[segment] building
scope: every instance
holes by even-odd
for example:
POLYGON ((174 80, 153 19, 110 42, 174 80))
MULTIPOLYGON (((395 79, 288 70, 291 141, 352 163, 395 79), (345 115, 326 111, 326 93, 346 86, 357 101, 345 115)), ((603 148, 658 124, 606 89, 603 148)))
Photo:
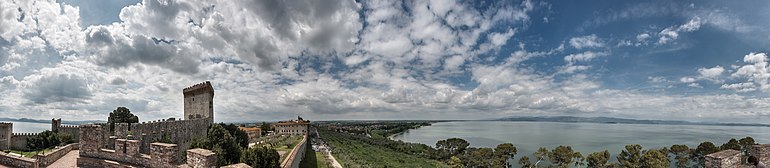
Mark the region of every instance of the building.
POLYGON ((128 167, 127 165, 135 167, 174 167, 183 166, 200 167, 209 167, 216 162, 216 154, 204 149, 188 149, 192 140, 207 138, 207 131, 214 119, 213 106, 214 91, 211 82, 207 81, 183 89, 184 105, 184 121, 173 118, 139 123, 116 123, 112 129, 105 123, 81 125, 79 131, 81 136, 79 157, 77 161, 78 167, 128 167), (173 143, 158 143, 162 138, 168 136, 173 143), (185 162, 185 152, 187 157, 185 162))
POLYGON ((251 141, 257 138, 261 137, 261 128, 255 127, 239 127, 239 129, 247 133, 250 141, 251 141))
POLYGON ((183 89, 184 101, 184 119, 187 120, 197 119, 204 118, 213 118, 214 115, 213 110, 213 103, 214 91, 212 86, 208 80, 206 82, 194 85, 183 89))
POLYGON ((297 120, 281 121, 272 125, 275 131, 275 134, 283 134, 298 135, 302 135, 306 134, 309 130, 310 121, 308 120, 304 120, 300 117, 298 115, 297 120))

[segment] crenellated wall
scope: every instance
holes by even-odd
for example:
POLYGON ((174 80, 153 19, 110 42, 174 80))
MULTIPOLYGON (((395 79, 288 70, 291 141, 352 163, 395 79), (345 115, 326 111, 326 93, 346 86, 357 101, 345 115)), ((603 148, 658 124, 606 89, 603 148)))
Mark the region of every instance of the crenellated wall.
POLYGON ((287 156, 281 163, 281 167, 284 168, 299 168, 299 164, 304 158, 308 143, 308 136, 304 135, 303 139, 301 142, 294 146, 292 150, 287 156))
POLYGON ((11 144, 10 149, 17 150, 26 150, 28 149, 26 145, 27 143, 27 138, 34 136, 35 136, 39 133, 13 133, 12 137, 11 138, 11 144))

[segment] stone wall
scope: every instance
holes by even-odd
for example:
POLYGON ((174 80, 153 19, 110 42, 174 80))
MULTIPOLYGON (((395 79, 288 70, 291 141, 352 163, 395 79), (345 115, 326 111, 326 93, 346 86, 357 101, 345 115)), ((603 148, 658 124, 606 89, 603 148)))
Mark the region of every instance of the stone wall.
POLYGON ((728 149, 729 150, 725 150, 707 155, 705 159, 705 167, 708 168, 735 168, 740 166, 741 162, 741 153, 740 151, 728 149))
POLYGON ((74 142, 79 142, 80 135, 79 130, 79 126, 75 125, 60 125, 57 133, 63 133, 71 135, 74 142))
POLYGON ((284 168, 299 168, 300 161, 301 162, 304 158, 305 154, 308 143, 308 137, 309 136, 305 135, 300 143, 297 144, 287 156, 286 159, 281 162, 281 167, 284 168))
POLYGON ((27 138, 30 137, 35 136, 39 133, 13 133, 12 137, 11 138, 11 144, 10 149, 17 150, 26 150, 28 149, 26 145, 27 143, 27 138))
POLYGON ((77 150, 79 148, 79 144, 75 143, 71 144, 69 144, 62 147, 57 148, 47 153, 41 154, 37 154, 31 158, 36 159, 40 167, 45 167, 53 163, 68 153, 73 150, 77 150))
POLYGON ((136 139, 140 144, 139 149, 140 153, 147 154, 151 152, 150 145, 151 143, 160 141, 164 135, 168 135, 172 142, 178 145, 178 159, 182 159, 182 155, 188 148, 193 139, 204 139, 207 135, 208 129, 211 123, 211 119, 198 119, 194 120, 160 120, 156 121, 130 124, 124 123, 119 123, 115 124, 115 132, 107 134, 115 137, 111 140, 108 135, 104 140, 107 144, 106 148, 111 149, 113 139, 136 139), (128 137, 129 131, 132 137, 128 137))
POLYGON ((35 168, 39 167, 36 159, 29 158, 16 155, 13 155, 3 152, 0 151, 0 165, 2 165, 14 167, 35 168))
POLYGON ((216 154, 208 150, 197 148, 193 149, 187 150, 187 165, 191 165, 192 167, 199 168, 213 168, 217 167, 217 158, 216 154))
POLYGON ((11 123, 4 122, 0 122, 0 150, 5 150, 10 149, 11 143, 12 132, 13 124, 11 123))
POLYGON ((753 145, 750 151, 749 151, 751 156, 753 156, 757 157, 760 161, 766 165, 770 165, 770 144, 756 144, 758 145, 753 145))
POLYGON ((191 86, 187 88, 183 89, 184 101, 184 119, 187 120, 206 118, 213 118, 213 100, 214 92, 213 88, 210 83, 207 81, 202 83, 191 86))

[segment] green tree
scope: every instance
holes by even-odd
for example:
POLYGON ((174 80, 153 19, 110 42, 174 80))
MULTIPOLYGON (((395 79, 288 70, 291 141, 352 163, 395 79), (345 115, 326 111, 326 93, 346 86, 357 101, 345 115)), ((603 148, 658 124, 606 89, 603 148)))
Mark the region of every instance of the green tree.
POLYGON ((221 123, 218 125, 220 125, 225 128, 236 141, 240 146, 240 147, 244 148, 248 147, 248 140, 249 142, 248 134, 244 131, 239 129, 237 125, 230 123, 232 124, 227 124, 221 123))
POLYGON ((665 149, 650 149, 652 150, 647 150, 644 154, 641 159, 641 163, 642 167, 661 167, 659 168, 669 167, 670 161, 667 156, 667 150, 665 149))
POLYGON ((470 144, 466 140, 458 138, 450 138, 445 140, 441 140, 436 143, 436 147, 441 153, 441 158, 447 159, 451 157, 459 154, 463 152, 470 144))
POLYGON ((537 167, 539 163, 545 159, 549 155, 549 151, 544 147, 539 147, 537 151, 533 153, 533 156, 538 159, 537 160, 534 164, 534 165, 532 166, 537 167))
POLYGON ((455 156, 452 156, 449 161, 449 163, 448 163, 451 168, 463 168, 464 166, 462 161, 459 157, 455 156))
POLYGON ((705 141, 698 145, 697 147, 691 156, 693 161, 698 165, 704 165, 705 160, 705 156, 709 154, 714 153, 719 151, 719 148, 717 147, 712 143, 708 141, 705 141))
POLYGON ((271 128, 270 125, 265 122, 262 122, 261 126, 260 127, 262 136, 263 135, 267 134, 267 133, 270 129, 271 128))
MULTIPOLYGON (((254 168, 276 168, 280 167, 280 157, 278 153, 275 149, 269 148, 265 146, 260 147, 250 148, 244 150, 240 158, 240 162, 247 164, 254 168)), ((311 150, 306 152, 312 152, 311 150)))
POLYGON ((522 156, 519 160, 518 162, 521 166, 523 168, 529 168, 533 167, 533 165, 529 159, 530 158, 526 156, 522 156))
POLYGON ((726 143, 720 146, 720 150, 725 150, 729 149, 736 150, 740 151, 741 149, 741 145, 737 139, 733 138, 726 143))
POLYGON ((42 132, 41 132, 36 135, 27 137, 26 147, 31 150, 37 150, 50 148, 59 145, 63 144, 62 141, 63 140, 67 141, 71 141, 71 136, 69 136, 69 140, 67 140, 67 137, 60 137, 57 133, 52 131, 47 130, 42 132))
POLYGON ((117 109, 110 113, 108 118, 108 122, 110 127, 110 131, 114 130, 114 124, 117 123, 138 123, 139 121, 138 117, 131 113, 129 109, 125 107, 117 107, 117 109))
POLYGON ((634 145, 626 145, 624 150, 617 156, 617 159, 622 167, 629 168, 637 168, 641 167, 642 148, 641 145, 637 144, 632 144, 634 145))
POLYGON ((587 166, 590 168, 602 168, 606 167, 610 157, 610 153, 606 150, 602 151, 604 152, 597 152, 591 153, 587 156, 586 161, 587 159, 587 166))
POLYGON ((687 145, 672 145, 670 148, 669 153, 675 157, 673 158, 677 161, 676 162, 675 166, 679 168, 686 168, 689 162, 689 159, 692 152, 687 145))
POLYGON ((741 151, 743 155, 742 159, 742 163, 747 163, 747 157, 749 154, 749 152, 752 148, 755 143, 754 139, 752 137, 746 136, 748 137, 741 138, 739 141, 740 146, 741 144, 741 151))
POLYGON ((231 136, 227 129, 226 129, 219 124, 213 124, 208 131, 208 135, 205 140, 193 140, 191 143, 191 148, 200 148, 212 150, 215 153, 217 153, 217 164, 220 166, 238 163, 240 160, 242 152, 242 149, 236 141, 236 139, 231 136))
POLYGON ((171 138, 169 134, 168 133, 164 133, 160 139, 156 140, 157 142, 166 143, 174 143, 171 138))
POLYGON ((501 159, 497 157, 496 158, 493 149, 489 148, 468 148, 464 159, 462 159, 464 163, 467 167, 485 167, 489 168, 494 167, 501 167, 503 161, 499 160, 501 159))
POLYGON ((517 148, 511 143, 502 143, 504 144, 499 144, 495 149, 494 151, 495 153, 498 157, 502 157, 504 161, 503 161, 507 168, 510 164, 508 160, 514 158, 517 153, 517 148))
POLYGON ((582 155, 578 152, 576 152, 570 147, 572 146, 562 146, 560 145, 552 150, 548 155, 548 157, 552 164, 556 165, 558 167, 569 167, 572 163, 576 161, 578 162, 582 159, 582 155))

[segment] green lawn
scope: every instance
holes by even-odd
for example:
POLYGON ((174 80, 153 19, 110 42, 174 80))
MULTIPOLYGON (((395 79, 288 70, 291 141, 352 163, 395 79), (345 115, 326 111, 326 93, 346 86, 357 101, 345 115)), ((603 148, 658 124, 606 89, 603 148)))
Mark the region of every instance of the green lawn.
POLYGON ((39 153, 41 154, 49 152, 53 150, 53 148, 48 148, 50 149, 44 149, 36 151, 27 151, 29 152, 14 150, 9 150, 10 153, 16 153, 24 156, 25 157, 31 157, 39 153))
POLYGON ((311 145, 309 145, 306 149, 305 157, 300 164, 300 168, 333 168, 331 165, 330 161, 327 160, 322 153, 313 151, 311 145))
POLYGON ((412 155, 396 151, 386 147, 372 145, 367 143, 349 138, 351 136, 358 136, 321 129, 319 129, 320 136, 328 142, 333 148, 333 152, 332 153, 340 164, 344 167, 358 168, 359 167, 411 167, 415 168, 428 167, 448 167, 447 165, 441 162, 434 160, 422 158, 412 155))

